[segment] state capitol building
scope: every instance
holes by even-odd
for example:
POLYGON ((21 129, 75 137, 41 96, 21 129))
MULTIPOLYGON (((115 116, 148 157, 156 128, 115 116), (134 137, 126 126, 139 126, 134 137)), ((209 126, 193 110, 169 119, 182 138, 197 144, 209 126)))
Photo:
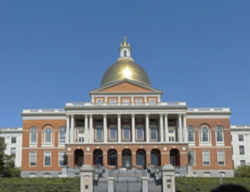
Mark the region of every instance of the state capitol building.
POLYGON ((162 166, 170 164, 176 167, 176 173, 180 175, 199 176, 233 176, 232 150, 230 128, 230 118, 231 112, 229 108, 189 108, 186 102, 168 102, 162 101, 163 91, 151 87, 150 78, 140 65, 136 64, 131 55, 131 47, 125 38, 120 45, 120 56, 115 63, 110 66, 103 75, 100 88, 90 91, 90 102, 66 103, 63 109, 23 109, 22 114, 23 123, 22 154, 22 176, 60 176, 62 172, 63 161, 65 152, 68 158, 68 164, 71 174, 77 174, 78 168, 84 164, 95 166, 102 166, 108 169, 144 169, 149 166, 162 166))

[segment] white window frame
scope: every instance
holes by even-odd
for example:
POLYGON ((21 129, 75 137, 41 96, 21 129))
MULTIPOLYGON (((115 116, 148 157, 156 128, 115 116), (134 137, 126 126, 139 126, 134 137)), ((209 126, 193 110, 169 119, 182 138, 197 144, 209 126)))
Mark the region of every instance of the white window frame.
POLYGON ((135 97, 134 100, 136 104, 143 104, 143 97, 135 97))
POLYGON ((30 128, 29 133, 29 143, 31 146, 34 145, 32 146, 37 145, 38 139, 38 128, 33 126, 33 127, 30 128), (34 142, 32 142, 32 130, 37 130, 35 131, 36 137, 35 135, 36 140, 35 138, 36 141, 34 142))
POLYGON ((126 142, 126 141, 130 141, 131 139, 131 126, 129 124, 125 124, 121 126, 122 134, 122 140, 126 142), (124 128, 126 125, 126 129, 130 130, 129 131, 129 138, 125 138, 124 133, 124 128))
POLYGON ((222 126, 220 124, 218 127, 217 125, 215 131, 216 139, 216 143, 219 144, 224 144, 224 130, 222 126), (218 141, 217 129, 220 128, 222 129, 222 141, 218 141))
POLYGON ((224 166, 225 164, 225 151, 217 151, 217 164, 220 166, 224 166), (223 162, 221 165, 220 162, 223 162))
POLYGON ((53 145, 53 131, 52 127, 48 126, 46 126, 43 130, 43 145, 45 145, 49 146, 53 145), (50 142, 46 142, 46 134, 45 134, 47 129, 50 129, 51 131, 51 141, 50 142))
POLYGON ((135 126, 136 137, 136 141, 145 141, 145 125, 141 124, 139 124, 135 126), (139 138, 138 133, 138 127, 137 126, 142 126, 140 127, 139 128, 143 130, 142 137, 143 138, 139 138))
POLYGON ((44 154, 43 159, 43 163, 44 167, 51 167, 52 165, 52 153, 49 151, 44 151, 44 152, 43 156, 44 154), (46 161, 46 154, 51 154, 49 155, 50 159, 50 165, 46 165, 45 163, 46 161))
POLYGON ((58 165, 59 167, 63 167, 65 165, 61 165, 60 163, 61 159, 63 163, 64 159, 64 154, 67 152, 59 151, 58 154, 58 165), (61 155, 62 153, 62 157, 61 155))
POLYGON ((195 166, 196 164, 196 154, 195 150, 191 150, 190 153, 190 154, 194 154, 192 155, 193 159, 193 163, 192 166, 195 166))
POLYGON ((211 144, 211 131, 209 127, 210 126, 204 125, 202 125, 200 129, 200 143, 202 144, 206 144, 204 145, 208 144, 211 144), (208 132, 208 141, 203 141, 203 129, 204 129, 207 128, 208 132))
POLYGON ((59 146, 60 145, 64 145, 66 142, 66 127, 61 127, 59 128, 58 141, 59 146), (65 131, 64 136, 64 142, 61 142, 61 130, 64 129, 64 133, 65 131))
POLYGON ((36 167, 37 165, 37 152, 31 151, 29 153, 29 167, 36 167), (31 161, 32 158, 34 158, 34 161, 35 165, 31 165, 32 162, 31 161), (32 153, 34 156, 31 156, 32 153))
POLYGON ((104 102, 104 98, 100 97, 96 97, 96 101, 95 99, 96 104, 103 104, 104 102))
POLYGON ((117 141, 118 137, 118 129, 116 124, 110 124, 109 127, 109 140, 112 141, 117 141), (116 133, 115 138, 112 138, 111 134, 111 130, 114 130, 112 129, 116 129, 116 133))
POLYGON ((187 129, 188 131, 187 135, 188 133, 188 142, 193 144, 194 142, 195 144, 195 132, 194 128, 190 125, 190 127, 189 125, 187 129), (190 141, 189 138, 189 130, 192 129, 192 135, 193 141, 190 141))
POLYGON ((209 166, 210 166, 211 162, 211 156, 210 151, 203 151, 202 154, 202 165, 206 167, 209 166), (209 164, 204 164, 204 162, 209 162, 207 163, 209 164), (206 157, 208 157, 208 161, 207 161, 206 157))

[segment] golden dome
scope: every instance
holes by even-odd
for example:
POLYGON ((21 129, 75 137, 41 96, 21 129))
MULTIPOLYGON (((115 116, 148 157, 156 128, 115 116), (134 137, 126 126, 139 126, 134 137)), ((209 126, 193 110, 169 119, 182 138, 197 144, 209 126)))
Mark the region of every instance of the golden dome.
POLYGON ((134 62, 132 58, 123 58, 121 59, 120 59, 110 67, 108 69, 104 74, 101 84, 102 87, 119 80, 127 79, 137 81, 145 84, 148 86, 150 86, 150 82, 149 78, 147 74, 143 69, 142 67, 135 63, 134 62))

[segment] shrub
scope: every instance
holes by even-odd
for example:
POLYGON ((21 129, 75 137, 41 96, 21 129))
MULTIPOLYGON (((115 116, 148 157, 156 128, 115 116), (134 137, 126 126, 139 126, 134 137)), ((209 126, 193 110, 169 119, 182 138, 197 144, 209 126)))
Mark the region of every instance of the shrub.
POLYGON ((235 176, 238 177, 250 177, 250 166, 240 166, 239 168, 235 170, 235 176))

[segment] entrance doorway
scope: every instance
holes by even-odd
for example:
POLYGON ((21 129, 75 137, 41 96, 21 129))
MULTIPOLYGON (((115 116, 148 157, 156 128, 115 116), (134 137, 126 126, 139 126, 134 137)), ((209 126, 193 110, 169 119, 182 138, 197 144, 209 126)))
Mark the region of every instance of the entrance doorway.
POLYGON ((156 166, 161 166, 161 153, 159 149, 153 149, 151 152, 151 165, 156 166))
POLYGON ((132 166, 132 154, 131 150, 127 149, 126 149, 122 151, 122 166, 125 168, 131 168, 132 166))
POLYGON ((110 149, 108 152, 108 165, 114 166, 117 167, 117 157, 118 159, 117 155, 117 151, 114 149, 110 149))
POLYGON ((136 165, 140 167, 141 168, 145 169, 146 167, 146 154, 145 150, 141 149, 139 149, 136 153, 136 165))
POLYGON ((75 149, 74 156, 74 162, 75 166, 80 167, 83 165, 84 161, 84 154, 83 150, 79 149, 77 149, 76 151, 75 149))
POLYGON ((93 164, 96 165, 103 165, 103 154, 102 150, 98 149, 96 149, 95 151, 94 149, 93 156, 93 164))
POLYGON ((180 166, 180 153, 178 149, 172 149, 170 152, 170 162, 173 166, 178 167, 180 166))

